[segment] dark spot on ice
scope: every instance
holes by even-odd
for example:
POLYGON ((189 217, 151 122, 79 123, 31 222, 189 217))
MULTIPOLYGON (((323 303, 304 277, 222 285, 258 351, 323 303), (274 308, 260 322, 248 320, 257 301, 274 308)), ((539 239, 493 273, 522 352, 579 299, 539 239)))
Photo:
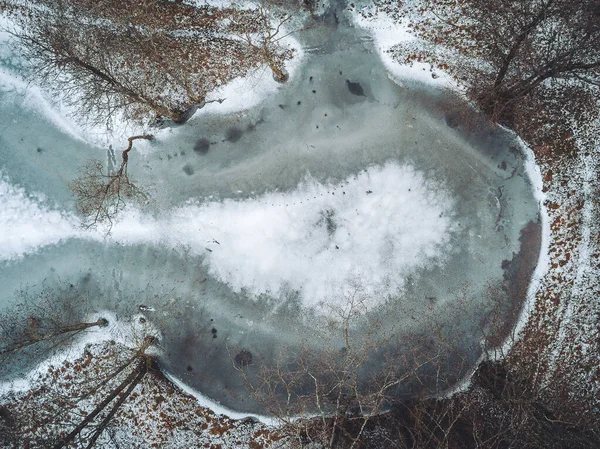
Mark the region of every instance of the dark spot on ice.
POLYGON ((196 141, 194 148, 194 150, 197 154, 204 155, 208 153, 210 147, 210 143, 207 139, 203 138, 202 138, 196 141))
POLYGON ((504 270, 508 269, 510 266, 510 261, 505 259, 505 260, 502 261, 501 268, 504 270))
POLYGON ((367 194, 371 194, 374 193, 370 190, 367 190, 366 193, 367 194))
POLYGON ((349 91, 352 95, 361 96, 366 96, 362 87, 359 82, 352 82, 348 80, 346 80, 347 86, 349 91))
POLYGON ((340 69, 339 74, 340 75, 344 74, 343 73, 340 69))
POLYGON ((329 115, 326 113, 323 115, 326 117, 329 115))
POLYGON ((225 136, 225 140, 230 142, 233 143, 237 142, 242 136, 243 135, 243 131, 238 128, 234 127, 227 129, 225 136))
POLYGON ((334 248, 339 249, 339 246, 337 245, 334 246, 336 247, 334 248))
POLYGON ((253 357, 251 352, 247 350, 241 350, 234 358, 235 365, 238 367, 244 367, 248 366, 252 363, 253 357))
POLYGON ((213 327, 211 330, 212 335, 213 334, 216 334, 217 333, 217 329, 213 327))
POLYGON ((215 334, 214 333, 212 337, 213 339, 217 338, 217 335, 215 334))
POLYGON ((500 166, 500 167, 502 170, 506 170, 507 169, 507 165, 506 161, 502 161, 502 162, 500 166))
POLYGON ((146 319, 142 317, 140 317, 139 320, 139 322, 143 324, 146 323, 146 319))
POLYGON ((280 104, 279 103, 278 107, 283 110, 284 109, 286 108, 286 105, 280 104))
POLYGON ((316 90, 312 90, 312 93, 315 94, 316 94, 316 90))
POLYGON ((35 150, 39 153, 42 153, 44 151, 41 147, 37 147, 37 150, 35 150))
POLYGON ((167 156, 168 160, 171 160, 172 158, 172 156, 168 154, 167 156))
POLYGON ((302 102, 301 101, 297 101, 297 105, 301 105, 302 102))
POLYGON ((460 118, 458 114, 456 113, 450 113, 445 116, 445 121, 448 127, 453 128, 453 129, 458 127, 460 123, 460 118))
POLYGON ((317 130, 319 127, 317 124, 316 126, 317 130))
POLYGON ((190 164, 186 164, 182 169, 188 176, 190 176, 194 174, 194 170, 192 166, 190 164))
POLYGON ((180 151, 180 155, 183 156, 185 156, 186 152, 185 154, 185 151, 181 150, 183 151, 180 151))
POLYGON ((174 153, 173 156, 174 157, 178 157, 179 156, 178 153, 174 153))
POLYGON ((188 365, 186 369, 187 369, 188 372, 191 372, 193 370, 192 366, 188 365))
POLYGON ((312 83, 313 81, 313 76, 310 76, 309 78, 309 82, 312 83))

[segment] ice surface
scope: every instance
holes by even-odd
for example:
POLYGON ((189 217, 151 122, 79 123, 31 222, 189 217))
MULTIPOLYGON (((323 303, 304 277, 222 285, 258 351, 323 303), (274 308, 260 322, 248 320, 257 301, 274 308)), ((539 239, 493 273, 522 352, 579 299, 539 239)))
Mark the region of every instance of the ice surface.
MULTIPOLYGON (((323 346, 322 332, 331 324, 327 319, 357 288, 370 307, 352 330, 357 340, 368 333, 370 323, 377 322, 391 335, 388 346, 370 355, 369 366, 376 371, 395 348, 412 349, 417 335, 435 352, 435 337, 454 343, 456 351, 443 367, 464 374, 481 353, 481 332, 495 306, 490 291, 504 308, 523 301, 510 295, 507 265, 518 264, 521 230, 538 219, 539 204, 531 188, 518 142, 509 132, 463 121, 465 114, 445 94, 412 81, 404 86, 391 82, 369 32, 353 27, 352 17, 333 6, 312 26, 294 36, 306 53, 289 84, 279 85, 258 104, 243 92, 237 101, 256 106, 233 113, 199 113, 184 126, 160 133, 155 141, 134 147, 129 160, 129 176, 149 191, 152 203, 127 212, 106 240, 100 232, 82 232, 74 218, 73 200, 67 186, 87 159, 107 161, 107 147, 87 146, 36 107, 37 99, 12 88, 0 90, 0 168, 4 173, 0 186, 0 309, 12 300, 15 288, 70 283, 84 293, 92 309, 113 311, 123 322, 139 313, 140 303, 155 309, 143 313, 164 335, 160 362, 171 374, 202 393, 235 410, 265 412, 261 406, 250 399, 230 357, 240 348, 251 352, 256 363, 248 368, 251 376, 261 363, 270 364, 279 350, 308 345, 317 353, 323 346)), ((342 351, 345 342, 333 341, 342 351)))
POLYGON ((344 300, 340 295, 353 279, 362 279, 363 292, 374 301, 380 301, 389 295, 396 295, 401 291, 407 275, 427 265, 442 263, 451 252, 449 246, 452 227, 453 201, 446 189, 408 166, 389 163, 383 166, 371 167, 338 183, 320 183, 308 177, 297 189, 283 193, 274 192, 243 200, 229 199, 184 207, 171 212, 168 222, 142 223, 134 224, 129 220, 113 228, 113 238, 120 242, 146 243, 149 236, 165 244, 188 248, 198 254, 205 254, 205 262, 211 274, 228 285, 235 292, 246 291, 255 295, 270 294, 277 296, 285 289, 300 290, 304 305, 309 307, 344 300))
MULTIPOLYGON (((363 293, 375 301, 401 292, 407 275, 427 265, 442 263, 452 251, 449 247, 453 213, 453 200, 444 187, 424 178, 423 174, 408 166, 389 163, 381 167, 371 167, 339 183, 322 184, 308 177, 295 191, 281 193, 268 193, 252 199, 215 201, 182 207, 167 214, 168 221, 147 219, 132 209, 127 219, 113 228, 107 241, 123 244, 158 244, 188 248, 195 254, 203 254, 210 273, 239 293, 243 290, 255 295, 270 294, 277 296, 285 289, 299 290, 305 306, 309 307, 342 301, 344 289, 355 279, 362 279, 363 293)), ((79 230, 77 218, 72 214, 50 209, 43 204, 43 196, 32 197, 0 177, 0 200, 3 204, 0 216, 0 226, 8 231, 0 235, 0 260, 10 260, 68 238, 101 239, 99 232, 79 230)))

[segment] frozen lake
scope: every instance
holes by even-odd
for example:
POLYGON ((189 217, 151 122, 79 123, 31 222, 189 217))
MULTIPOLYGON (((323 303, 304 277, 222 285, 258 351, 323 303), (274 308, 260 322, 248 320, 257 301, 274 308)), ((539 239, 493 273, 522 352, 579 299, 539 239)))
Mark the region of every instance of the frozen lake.
MULTIPOLYGON (((487 127, 444 93, 408 81, 401 86, 390 80, 366 31, 351 27, 343 12, 329 12, 314 27, 295 36, 306 50, 304 62, 290 82, 253 109, 225 115, 197 114, 191 121, 150 143, 140 144, 130 158, 130 175, 153 194, 151 203, 145 209, 129 211, 106 239, 100 232, 80 230, 67 184, 76 177, 78 168, 94 157, 107 162, 107 148, 94 147, 72 137, 40 104, 40 99, 5 82, 0 95, 0 308, 11 302, 15 289, 28 285, 34 289, 72 283, 96 310, 111 310, 124 320, 139 313, 139 304, 155 308, 144 316, 163 331, 161 365, 190 386, 236 410, 262 411, 249 397, 231 359, 242 350, 251 352, 250 377, 281 354, 285 363, 293 363, 293 354, 300 346, 313 348, 315 355, 326 345, 346 347, 339 329, 350 298, 357 299, 351 335, 357 345, 374 329, 389 337, 365 364, 376 371, 394 354, 418 351, 423 358, 451 345, 438 364, 453 381, 466 373, 481 354, 482 328, 500 343, 516 319, 539 251, 538 209, 517 143, 507 132, 487 127), (502 323, 489 328, 493 317, 501 317, 502 323)), ((408 383, 397 395, 410 393, 408 383)))

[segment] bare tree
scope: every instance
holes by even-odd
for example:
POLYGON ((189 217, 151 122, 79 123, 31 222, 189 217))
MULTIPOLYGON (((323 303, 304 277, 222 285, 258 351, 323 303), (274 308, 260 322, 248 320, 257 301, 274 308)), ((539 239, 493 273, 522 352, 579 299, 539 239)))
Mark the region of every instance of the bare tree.
MULTIPOLYGON (((387 328, 377 319, 370 318, 365 328, 364 315, 367 309, 367 298, 359 285, 351 285, 339 306, 331 306, 330 319, 325 332, 319 333, 319 340, 323 345, 318 348, 308 342, 296 348, 281 348, 275 361, 244 363, 240 351, 234 359, 234 365, 242 375, 252 395, 283 423, 283 431, 291 447, 303 447, 308 444, 325 448, 353 448, 364 447, 367 430, 371 428, 371 420, 388 411, 398 398, 399 391, 431 391, 429 373, 433 372, 440 389, 447 388, 449 380, 439 370, 448 359, 450 347, 449 341, 439 341, 437 345, 431 345, 429 338, 410 337, 405 334, 401 337, 392 329, 387 328), (373 365, 373 354, 378 354, 384 361, 373 365)), ((460 366, 461 361, 458 355, 453 362, 460 366)))
POLYGON ((153 120, 152 115, 179 121, 185 120, 187 111, 204 103, 206 94, 232 79, 266 63, 273 69, 279 79, 283 79, 283 62, 293 56, 293 50, 285 49, 275 37, 281 29, 268 9, 242 9, 235 7, 193 6, 183 2, 148 0, 139 1, 127 0, 122 2, 57 0, 17 1, 3 0, 0 5, 2 9, 18 26, 12 30, 31 67, 32 76, 78 110, 80 120, 107 121, 118 111, 124 112, 127 117, 140 120, 153 120))
POLYGON ((71 286, 55 288, 46 288, 37 294, 28 289, 19 290, 16 295, 16 304, 0 314, 0 371, 7 369, 19 359, 28 356, 35 356, 39 353, 47 351, 49 347, 63 344, 82 332, 91 328, 107 326, 108 322, 104 317, 91 322, 85 321, 85 315, 90 312, 86 305, 86 299, 82 294, 71 286))
POLYGON ((248 26, 247 11, 236 11, 232 16, 232 26, 240 35, 246 44, 257 52, 272 71, 275 79, 280 82, 288 81, 289 75, 284 67, 284 62, 293 56, 291 50, 282 51, 279 42, 292 33, 285 28, 292 20, 295 14, 287 11, 272 0, 262 0, 255 5, 254 13, 257 17, 252 26, 248 26))
POLYGON ((76 203, 78 210, 83 217, 82 226, 87 229, 96 227, 100 225, 107 225, 109 233, 114 222, 126 206, 126 202, 137 202, 147 199, 147 195, 130 180, 127 171, 129 156, 134 140, 152 140, 152 135, 136 135, 128 138, 128 147, 121 152, 121 164, 115 172, 105 172, 102 163, 98 161, 92 161, 87 164, 78 178, 68 185, 76 197, 76 203))
POLYGON ((594 0, 511 0, 491 3, 483 0, 442 0, 433 2, 419 2, 418 11, 408 12, 412 30, 426 45, 398 45, 391 50, 402 63, 427 62, 452 74, 458 82, 466 87, 468 96, 494 121, 514 128, 528 141, 541 149, 550 145, 554 150, 572 151, 574 123, 585 123, 597 116, 600 86, 600 16, 598 2, 594 0))

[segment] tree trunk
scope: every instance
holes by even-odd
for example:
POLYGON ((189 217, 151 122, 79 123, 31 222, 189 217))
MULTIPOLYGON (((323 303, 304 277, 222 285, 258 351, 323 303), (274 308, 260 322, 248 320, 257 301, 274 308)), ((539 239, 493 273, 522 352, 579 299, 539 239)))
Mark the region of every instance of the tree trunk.
POLYGON ((102 318, 97 321, 90 323, 79 323, 72 325, 63 327, 51 332, 44 334, 33 334, 28 341, 21 343, 7 349, 0 351, 0 355, 4 355, 11 352, 15 352, 26 347, 52 338, 66 333, 82 331, 92 327, 98 326, 100 327, 105 326, 109 323, 106 319, 102 318))
POLYGON ((116 413, 121 406, 129 396, 133 390, 141 381, 147 372, 147 363, 145 360, 143 364, 144 369, 140 370, 138 374, 135 378, 130 384, 124 394, 120 396, 118 400, 111 410, 98 426, 94 433, 90 439, 90 443, 88 444, 87 449, 91 449, 101 434, 105 429, 116 413))
MULTIPOLYGON (((125 380, 114 389, 110 393, 99 405, 82 420, 80 424, 75 427, 68 435, 53 446, 53 449, 61 449, 69 445, 84 428, 93 421, 95 417, 103 411, 124 389, 133 384, 134 388, 139 383, 147 371, 147 361, 145 357, 141 357, 136 368, 129 374, 125 380)), ((107 417, 112 417, 116 411, 114 407, 107 417)), ((116 405, 120 406, 124 400, 123 401, 119 400, 116 405)), ((131 393, 130 389, 128 389, 128 393, 131 393)))
POLYGON ((283 83, 289 80, 289 75, 285 70, 281 68, 273 62, 269 60, 268 64, 273 73, 274 79, 278 82, 283 83))

